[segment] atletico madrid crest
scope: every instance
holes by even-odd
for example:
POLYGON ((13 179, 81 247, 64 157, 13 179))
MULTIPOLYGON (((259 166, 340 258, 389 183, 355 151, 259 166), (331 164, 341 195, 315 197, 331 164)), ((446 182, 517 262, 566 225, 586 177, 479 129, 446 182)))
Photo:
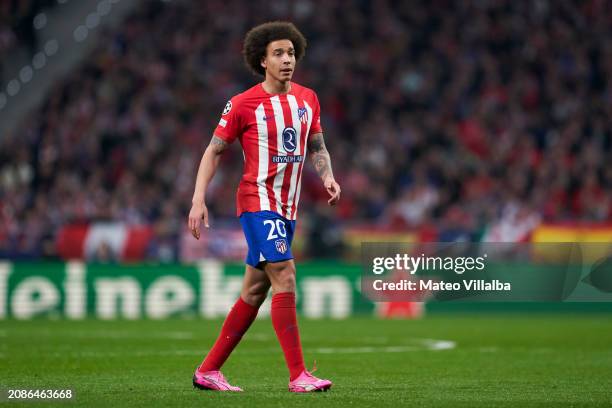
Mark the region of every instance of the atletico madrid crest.
POLYGON ((298 115, 299 119, 303 124, 307 124, 308 120, 308 113, 306 108, 298 108, 298 115))
POLYGON ((287 243, 285 239, 277 239, 275 242, 276 249, 279 253, 284 254, 286 253, 288 248, 287 243))

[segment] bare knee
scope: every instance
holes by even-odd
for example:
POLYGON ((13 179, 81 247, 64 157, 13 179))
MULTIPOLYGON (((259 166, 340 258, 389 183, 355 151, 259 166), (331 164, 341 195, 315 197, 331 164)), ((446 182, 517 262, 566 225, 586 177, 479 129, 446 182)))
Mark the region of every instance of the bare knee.
POLYGON ((283 262, 266 265, 266 270, 272 284, 273 291, 277 293, 280 292, 295 292, 296 286, 296 270, 293 262, 283 262))
POLYGON ((265 300, 267 296, 268 291, 270 287, 270 284, 266 282, 258 282, 243 288, 241 292, 241 296, 244 301, 249 304, 258 307, 262 305, 265 300))

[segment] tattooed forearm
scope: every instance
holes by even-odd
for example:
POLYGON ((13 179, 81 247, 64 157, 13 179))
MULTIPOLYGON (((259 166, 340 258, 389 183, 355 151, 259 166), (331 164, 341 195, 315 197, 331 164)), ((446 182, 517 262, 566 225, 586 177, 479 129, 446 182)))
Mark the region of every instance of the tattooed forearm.
POLYGON ((332 169, 330 156, 325 145, 323 135, 322 133, 318 133, 309 137, 308 145, 308 149, 311 155, 311 159, 314 166, 321 179, 324 180, 330 176, 333 178, 333 174, 332 169))
POLYGON ((212 149, 214 153, 219 154, 226 150, 228 146, 229 146, 227 142, 218 137, 213 135, 213 136, 209 145, 210 148, 212 149))
MULTIPOLYGON (((315 168, 321 179, 325 179, 331 172, 331 168, 329 155, 327 153, 327 157, 322 157, 314 158, 313 156, 313 161, 315 168)), ((319 156, 324 156, 321 154, 319 154, 319 156)))
POLYGON ((326 147, 324 141, 323 135, 322 133, 318 133, 316 134, 311 136, 308 141, 308 148, 311 152, 315 153, 320 152, 325 150, 326 152, 326 147))

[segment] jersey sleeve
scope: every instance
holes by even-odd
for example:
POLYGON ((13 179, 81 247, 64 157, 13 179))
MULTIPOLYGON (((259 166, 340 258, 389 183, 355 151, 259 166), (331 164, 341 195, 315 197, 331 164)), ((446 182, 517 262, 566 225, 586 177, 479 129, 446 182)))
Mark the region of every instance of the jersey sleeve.
POLYGON ((231 98, 225 106, 218 124, 214 131, 214 135, 219 137, 228 143, 232 143, 243 131, 243 122, 240 113, 239 99, 236 97, 231 98))
POLYGON ((318 98, 315 92, 314 94, 313 92, 314 98, 313 117, 311 126, 310 131, 308 136, 310 136, 317 133, 322 133, 323 131, 320 121, 320 106, 318 98))

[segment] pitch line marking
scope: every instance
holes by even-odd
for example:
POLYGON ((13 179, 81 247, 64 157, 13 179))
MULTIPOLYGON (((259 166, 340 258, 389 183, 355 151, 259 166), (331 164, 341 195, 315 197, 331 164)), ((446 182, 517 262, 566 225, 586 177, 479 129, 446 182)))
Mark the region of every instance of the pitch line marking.
POLYGON ((375 347, 371 346, 359 347, 331 347, 317 348, 312 351, 324 354, 344 353, 342 354, 374 353, 394 353, 418 351, 426 350, 435 351, 448 350, 456 348, 456 342, 449 340, 423 339, 414 339, 417 345, 407 346, 395 346, 375 347))

